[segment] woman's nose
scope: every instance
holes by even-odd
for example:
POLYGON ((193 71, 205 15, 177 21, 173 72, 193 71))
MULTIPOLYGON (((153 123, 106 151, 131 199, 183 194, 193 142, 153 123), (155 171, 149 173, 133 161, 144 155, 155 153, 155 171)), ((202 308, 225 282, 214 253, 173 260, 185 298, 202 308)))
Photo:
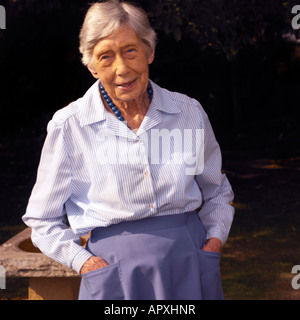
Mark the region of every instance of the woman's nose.
POLYGON ((129 71, 128 65, 123 57, 117 57, 115 61, 115 69, 116 75, 121 76, 122 76, 126 75, 129 71))

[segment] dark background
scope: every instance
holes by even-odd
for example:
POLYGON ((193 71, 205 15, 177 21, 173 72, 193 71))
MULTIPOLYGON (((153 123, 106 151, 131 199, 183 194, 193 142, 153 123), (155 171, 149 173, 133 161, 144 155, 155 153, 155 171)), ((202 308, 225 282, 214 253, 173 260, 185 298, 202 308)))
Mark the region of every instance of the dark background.
MULTIPOLYGON (((300 214, 300 125, 300 43, 295 41, 300 31, 291 29, 291 9, 298 1, 270 0, 141 0, 136 2, 146 10, 158 35, 156 58, 150 69, 151 78, 163 87, 187 94, 199 100, 208 114, 223 153, 223 167, 233 187, 235 195, 234 205, 236 212, 230 236, 223 250, 222 271, 226 299, 299 299, 300 292, 291 288, 291 270, 294 265, 300 265, 300 214)), ((0 223, 0 244, 24 228, 21 217, 25 213, 27 202, 34 184, 42 146, 46 135, 46 127, 54 112, 83 95, 93 82, 93 78, 82 64, 78 48, 78 36, 89 2, 85 0, 0 0, 6 10, 7 30, 0 30, 0 157, 1 164, 0 223)), ((17 278, 6 285, 8 290, 0 292, 0 297, 11 299, 26 295, 27 281, 17 278)))
MULTIPOLYGON (((209 115, 218 140, 224 152, 224 160, 240 156, 242 160, 262 157, 281 159, 299 156, 299 151, 300 51, 300 44, 286 40, 283 35, 289 32, 297 34, 291 27, 291 9, 295 1, 272 1, 174 0, 136 1, 148 12, 151 22, 158 34, 158 43, 155 61, 151 67, 151 78, 163 87, 187 94, 199 100, 209 115)), ((78 48, 78 35, 89 1, 51 0, 16 0, 0 2, 6 9, 6 30, 0 30, 0 80, 1 186, 1 200, 0 223, 20 223, 20 218, 23 214, 34 182, 41 149, 46 133, 46 126, 53 113, 84 94, 94 80, 82 63, 78 48)))

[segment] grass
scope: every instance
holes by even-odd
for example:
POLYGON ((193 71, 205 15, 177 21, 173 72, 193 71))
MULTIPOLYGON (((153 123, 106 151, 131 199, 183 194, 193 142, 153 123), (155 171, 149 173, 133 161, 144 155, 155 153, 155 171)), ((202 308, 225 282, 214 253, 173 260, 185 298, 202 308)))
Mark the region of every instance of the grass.
POLYGON ((262 299, 275 300, 289 300, 300 299, 300 291, 294 290, 290 284, 294 275, 291 272, 293 265, 300 265, 300 238, 299 234, 300 228, 300 203, 299 199, 300 181, 300 158, 291 158, 283 161, 267 160, 256 160, 244 161, 239 163, 228 161, 228 175, 236 192, 235 206, 236 210, 235 218, 229 239, 223 250, 222 266, 223 283, 226 299, 233 300, 258 300, 262 299))
POLYGON ((300 298, 300 291, 297 298, 296 291, 292 289, 291 284, 293 276, 290 271, 294 265, 299 264, 297 252, 299 252, 300 246, 296 232, 280 231, 281 239, 277 238, 279 230, 274 228, 263 230, 257 233, 245 232, 240 236, 232 236, 224 250, 222 264, 223 284, 227 299, 234 300, 283 299, 300 298))

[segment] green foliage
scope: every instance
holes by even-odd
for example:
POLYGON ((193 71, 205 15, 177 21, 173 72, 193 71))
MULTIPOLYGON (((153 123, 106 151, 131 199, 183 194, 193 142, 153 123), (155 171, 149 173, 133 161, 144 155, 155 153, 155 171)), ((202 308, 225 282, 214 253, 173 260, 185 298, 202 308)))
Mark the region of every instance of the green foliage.
MULTIPOLYGON (((157 32, 162 33, 169 37, 179 41, 185 38, 193 39, 196 43, 200 44, 203 50, 209 48, 213 49, 215 53, 225 55, 228 60, 233 60, 238 53, 244 48, 248 46, 257 46, 260 42, 267 41, 269 37, 275 37, 281 35, 289 29, 291 29, 291 8, 296 4, 297 0, 184 0, 133 0, 132 2, 139 4, 147 11, 153 26, 157 32)), ((21 12, 27 11, 35 15, 39 15, 52 14, 57 11, 62 12, 68 8, 73 14, 82 15, 82 19, 89 2, 82 0, 71 1, 67 0, 10 0, 8 6, 12 6, 14 11, 21 12)), ((70 19, 68 23, 74 25, 70 19)))
POLYGON ((157 31, 162 32, 178 41, 185 37, 192 39, 201 45, 203 50, 211 47, 216 53, 225 55, 228 60, 233 60, 239 51, 246 46, 255 46, 261 41, 265 41, 268 36, 275 36, 284 32, 290 27, 290 15, 292 3, 286 1, 254 0, 153 0, 141 1, 147 11, 154 27, 157 31))

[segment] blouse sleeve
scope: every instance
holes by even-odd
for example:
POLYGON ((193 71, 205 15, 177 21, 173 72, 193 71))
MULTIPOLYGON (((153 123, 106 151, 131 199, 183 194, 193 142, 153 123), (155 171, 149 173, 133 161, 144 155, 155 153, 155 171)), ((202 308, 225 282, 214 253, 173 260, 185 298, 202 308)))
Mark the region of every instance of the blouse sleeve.
POLYGON ((64 204, 71 195, 72 181, 72 173, 70 161, 64 139, 63 131, 63 127, 51 120, 48 125, 47 129, 48 133, 43 147, 35 185, 32 191, 25 214, 22 218, 24 222, 32 229, 32 242, 36 246, 46 255, 55 260, 73 269, 79 273, 82 266, 92 255, 80 245, 80 237, 77 235, 64 223, 65 219, 64 204))
POLYGON ((201 208, 198 214, 207 232, 207 239, 214 237, 220 239, 223 244, 223 246, 228 237, 234 214, 234 207, 230 204, 233 200, 234 196, 231 186, 226 176, 222 171, 222 158, 220 148, 217 142, 212 128, 206 113, 202 110, 203 114, 204 130, 204 163, 202 173, 194 177, 202 193, 203 201, 201 208))

